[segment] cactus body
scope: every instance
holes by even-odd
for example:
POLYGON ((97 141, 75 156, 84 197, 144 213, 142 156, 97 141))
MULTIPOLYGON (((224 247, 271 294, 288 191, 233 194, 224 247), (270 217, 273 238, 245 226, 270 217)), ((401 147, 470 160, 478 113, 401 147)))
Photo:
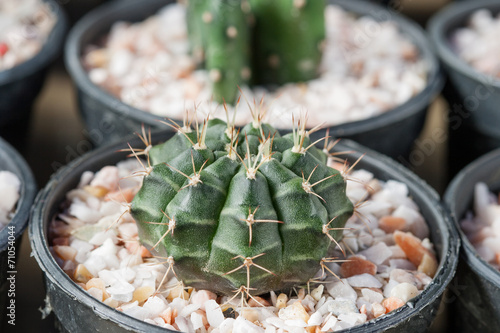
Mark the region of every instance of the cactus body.
POLYGON ((297 82, 310 80, 316 78, 318 74, 318 67, 322 56, 321 46, 325 38, 325 24, 324 13, 326 4, 325 0, 278 0, 274 1, 264 0, 249 0, 256 20, 253 37, 255 73, 255 79, 257 84, 284 84, 288 82, 297 82))
POLYGON ((230 295, 243 286, 253 294, 259 294, 308 282, 315 275, 333 242, 332 237, 339 241, 342 234, 332 228, 342 228, 354 209, 345 192, 345 182, 340 173, 326 165, 326 154, 313 146, 307 150, 297 146, 297 141, 291 134, 281 137, 267 124, 254 128, 252 124, 246 126, 237 138, 229 136, 236 131, 218 119, 209 122, 197 135, 197 140, 188 139, 188 135, 178 134, 168 141, 151 149, 150 156, 155 163, 143 182, 142 187, 132 202, 131 211, 137 222, 141 242, 155 253, 173 258, 173 269, 178 278, 188 285, 230 295), (274 140, 266 139, 275 134, 274 140), (236 148, 236 138, 240 143, 236 148))
POLYGON ((237 86, 250 82, 254 84, 277 85, 314 79, 317 75, 322 53, 321 46, 325 36, 324 12, 326 4, 324 0, 188 0, 187 18, 192 54, 196 62, 208 69, 213 87, 214 100, 221 102, 235 103, 238 92, 237 86))
POLYGON ((199 63, 204 59, 206 68, 209 72, 209 76, 212 83, 214 100, 220 103, 224 102, 233 103, 236 99, 238 92, 238 87, 248 82, 251 76, 250 61, 250 50, 251 42, 249 24, 249 14, 241 5, 240 1, 228 0, 213 0, 209 1, 189 0, 187 15, 193 57, 199 63))

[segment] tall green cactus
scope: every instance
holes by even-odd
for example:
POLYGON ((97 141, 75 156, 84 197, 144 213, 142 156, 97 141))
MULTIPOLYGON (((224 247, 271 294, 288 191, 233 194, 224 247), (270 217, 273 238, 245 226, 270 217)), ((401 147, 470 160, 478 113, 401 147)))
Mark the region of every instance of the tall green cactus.
POLYGON ((321 60, 322 48, 325 37, 325 0, 250 0, 252 11, 256 19, 253 38, 254 56, 253 54, 255 76, 257 84, 276 84, 280 85, 290 82, 297 82, 310 80, 316 78, 318 74, 318 67, 321 60))
POLYGON ((317 272, 331 245, 342 237, 340 230, 353 212, 353 206, 345 192, 345 180, 339 172, 326 165, 327 154, 311 145, 304 130, 281 137, 270 125, 250 123, 239 132, 220 120, 209 120, 198 132, 183 128, 171 139, 149 150, 150 160, 153 164, 144 178, 142 187, 132 202, 131 211, 137 223, 141 242, 159 256, 167 257, 176 276, 187 285, 212 290, 229 295, 243 288, 254 295, 309 282, 317 272))
POLYGON ((311 80, 317 76, 322 53, 321 47, 325 37, 324 11, 326 4, 326 0, 188 0, 187 21, 192 53, 196 61, 210 71, 210 79, 213 85, 213 93, 215 101, 232 103, 236 101, 237 93, 237 86, 250 82, 254 84, 279 85, 289 82, 297 82, 311 80))

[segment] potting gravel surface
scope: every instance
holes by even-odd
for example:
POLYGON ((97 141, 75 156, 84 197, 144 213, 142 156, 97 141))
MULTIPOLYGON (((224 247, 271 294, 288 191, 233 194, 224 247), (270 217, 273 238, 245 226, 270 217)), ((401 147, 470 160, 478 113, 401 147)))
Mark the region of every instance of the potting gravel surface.
POLYGON ((56 22, 56 18, 49 5, 41 0, 2 0, 0 3, 0 71, 11 68, 33 57, 40 51, 56 22))
POLYGON ((468 239, 475 248, 479 256, 496 268, 500 270, 500 206, 499 197, 489 190, 485 183, 477 183, 474 192, 474 204, 473 206, 474 212, 468 212, 465 217, 460 223, 460 226, 466 235, 468 239))
MULTIPOLYGON (((106 166, 96 173, 88 172, 83 173, 78 187, 68 192, 60 211, 52 220, 49 229, 50 249, 59 265, 78 285, 103 303, 124 313, 154 325, 185 332, 329 332, 352 327, 381 316, 404 305, 408 300, 416 296, 430 283, 438 265, 432 245, 428 238, 429 232, 427 224, 409 195, 405 184, 391 180, 385 181, 376 180, 369 171, 357 170, 352 172, 347 183, 347 194, 353 203, 364 201, 356 210, 361 214, 353 215, 347 223, 342 246, 347 254, 347 258, 337 249, 333 255, 340 261, 325 262, 327 269, 317 272, 316 278, 323 282, 316 284, 310 283, 310 288, 298 285, 293 292, 285 294, 278 291, 262 296, 253 296, 243 307, 241 297, 219 296, 207 290, 197 290, 181 285, 171 273, 163 280, 167 269, 162 258, 154 258, 148 250, 139 244, 136 225, 126 208, 143 182, 140 177, 123 179, 141 168, 136 160, 129 159, 114 165, 106 166)), ((341 164, 331 163, 332 166, 342 168, 341 164)))
POLYGON ((13 173, 9 171, 0 171, 0 230, 4 228, 11 220, 14 213, 17 202, 20 196, 20 189, 21 183, 18 177, 13 173))
MULTIPOLYGON (((321 123, 332 125, 368 118, 389 110, 405 102, 422 90, 426 84, 427 66, 419 57, 418 48, 400 33, 394 21, 378 22, 367 16, 357 18, 336 6, 328 5, 326 12, 326 29, 327 35, 319 78, 305 83, 290 83, 272 92, 260 87, 242 87, 244 95, 249 101, 264 99, 268 105, 273 101, 273 109, 267 115, 267 122, 278 128, 292 128, 291 112, 308 111, 308 125, 313 126, 321 123)), ((114 24, 104 46, 100 45, 89 45, 82 60, 89 73, 90 80, 128 104, 160 116, 182 119, 186 108, 199 104, 200 120, 205 119, 208 112, 225 119, 224 108, 211 101, 211 90, 208 71, 195 68, 195 61, 190 56, 185 18, 186 8, 178 3, 167 6, 156 15, 142 22, 133 24, 118 22, 114 24)), ((252 120, 249 108, 244 102, 239 104, 236 124, 246 124, 252 120)))
POLYGON ((453 32, 451 39, 452 45, 459 56, 477 70, 481 72, 500 79, 500 59, 498 56, 500 53, 500 40, 498 37, 500 34, 500 14, 495 17, 489 9, 481 9, 475 11, 470 17, 468 21, 468 25, 453 32))

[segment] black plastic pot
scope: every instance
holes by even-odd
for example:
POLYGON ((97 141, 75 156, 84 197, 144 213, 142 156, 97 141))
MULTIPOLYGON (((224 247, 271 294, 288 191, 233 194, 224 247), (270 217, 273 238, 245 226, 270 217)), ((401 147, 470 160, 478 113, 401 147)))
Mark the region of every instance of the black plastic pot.
POLYGON ((500 146, 500 114, 497 109, 500 104, 500 79, 479 72, 459 57, 453 49, 450 39, 451 34, 458 28, 466 26, 470 16, 475 10, 483 8, 490 9, 494 15, 500 13, 500 2, 496 0, 481 0, 477 1, 462 1, 451 4, 432 17, 428 25, 428 29, 431 41, 446 70, 448 77, 448 83, 444 93, 450 105, 449 116, 449 128, 450 138, 449 142, 451 174, 453 175, 474 159, 495 148, 500 146))
POLYGON ((454 326, 454 332, 498 332, 500 325, 500 272, 479 257, 474 248, 460 228, 459 223, 466 213, 472 209, 474 186, 479 182, 484 182, 494 192, 500 192, 500 149, 497 149, 476 160, 456 175, 445 193, 445 201, 450 211, 455 228, 459 231, 462 242, 460 257, 457 273, 452 284, 454 288, 450 288, 456 298, 453 304, 453 320, 449 322, 454 326))
MULTIPOLYGON (((65 51, 66 66, 77 87, 79 108, 88 129, 90 138, 94 144, 99 145, 122 138, 132 132, 139 130, 142 123, 154 128, 160 126, 158 122, 161 118, 128 105, 92 83, 82 65, 81 56, 85 46, 96 41, 108 32, 113 23, 119 20, 142 21, 173 0, 149 0, 138 2, 117 1, 105 5, 87 15, 77 23, 70 33, 65 51)), ((330 128, 330 135, 352 139, 373 149, 395 158, 409 154, 414 141, 422 130, 428 106, 441 89, 443 82, 438 61, 433 53, 422 29, 408 19, 385 7, 364 1, 335 0, 330 2, 340 5, 348 11, 361 15, 369 15, 379 21, 386 20, 393 20, 399 25, 402 32, 415 43, 429 67, 428 83, 425 89, 405 103, 386 113, 364 120, 337 125, 330 128)))
POLYGON ((39 93, 43 85, 48 67, 57 56, 61 50, 67 28, 66 16, 57 1, 53 0, 43 0, 48 3, 52 12, 56 14, 57 21, 41 50, 32 58, 12 68, 0 72, 0 136, 6 139, 17 146, 22 146, 22 142, 26 137, 30 113, 35 99, 39 93))
MULTIPOLYGON (((78 184, 81 174, 86 170, 96 171, 106 165, 114 164, 125 158, 125 153, 117 153, 118 149, 128 146, 123 142, 98 149, 85 155, 59 170, 39 194, 33 207, 29 234, 34 255, 44 273, 45 277, 48 303, 66 332, 94 332, 98 331, 113 332, 131 331, 136 332, 166 332, 166 330, 151 325, 128 316, 105 305, 95 299, 74 283, 58 265, 49 251, 47 238, 49 223, 65 198, 66 193, 78 184)), ((377 178, 384 180, 393 179, 406 183, 413 198, 420 208, 430 227, 431 237, 439 258, 439 267, 433 282, 417 297, 397 311, 382 319, 375 320, 350 330, 348 332, 373 332, 377 331, 398 332, 422 332, 428 327, 435 317, 444 290, 453 277, 457 264, 459 244, 458 234, 452 226, 448 216, 441 207, 438 196, 434 190, 412 173, 392 160, 348 140, 344 140, 335 147, 335 151, 356 151, 347 155, 348 160, 352 163, 363 153, 368 153, 359 163, 359 167, 373 172, 377 178)), ((153 142, 159 142, 172 135, 165 132, 153 135, 153 142)), ((131 145, 139 144, 137 138, 130 138, 131 145)))
POLYGON ((18 152, 0 137, 0 170, 13 172, 21 181, 20 197, 17 203, 15 214, 9 224, 0 231, 0 313, 1 317, 0 324, 9 319, 6 315, 10 310, 7 309, 7 292, 10 286, 10 280, 7 280, 11 275, 16 276, 16 271, 15 264, 16 260, 19 256, 21 237, 28 224, 30 209, 35 197, 37 189, 35 180, 30 169, 24 160, 18 152))

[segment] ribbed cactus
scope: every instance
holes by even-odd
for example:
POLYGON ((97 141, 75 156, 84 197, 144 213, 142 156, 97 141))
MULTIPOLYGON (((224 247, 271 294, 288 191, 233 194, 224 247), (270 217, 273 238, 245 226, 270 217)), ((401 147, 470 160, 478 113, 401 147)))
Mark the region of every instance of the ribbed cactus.
POLYGON ((345 192, 345 180, 338 171, 327 166, 327 154, 311 144, 303 128, 281 137, 271 126, 257 122, 249 124, 239 131, 220 120, 209 120, 198 131, 183 127, 169 140, 148 150, 151 165, 131 206, 131 212, 138 224, 140 241, 155 254, 166 258, 171 269, 184 284, 229 295, 241 289, 255 295, 307 283, 321 267, 331 246, 341 238, 343 226, 354 210, 345 192))
POLYGON ((187 20, 192 52, 193 56, 200 65, 205 64, 205 68, 210 71, 210 78, 213 84, 213 93, 215 101, 233 103, 237 96, 237 86, 246 83, 273 85, 280 85, 285 83, 311 80, 317 76, 322 53, 321 46, 325 37, 324 11, 326 4, 324 0, 188 0, 187 20))

